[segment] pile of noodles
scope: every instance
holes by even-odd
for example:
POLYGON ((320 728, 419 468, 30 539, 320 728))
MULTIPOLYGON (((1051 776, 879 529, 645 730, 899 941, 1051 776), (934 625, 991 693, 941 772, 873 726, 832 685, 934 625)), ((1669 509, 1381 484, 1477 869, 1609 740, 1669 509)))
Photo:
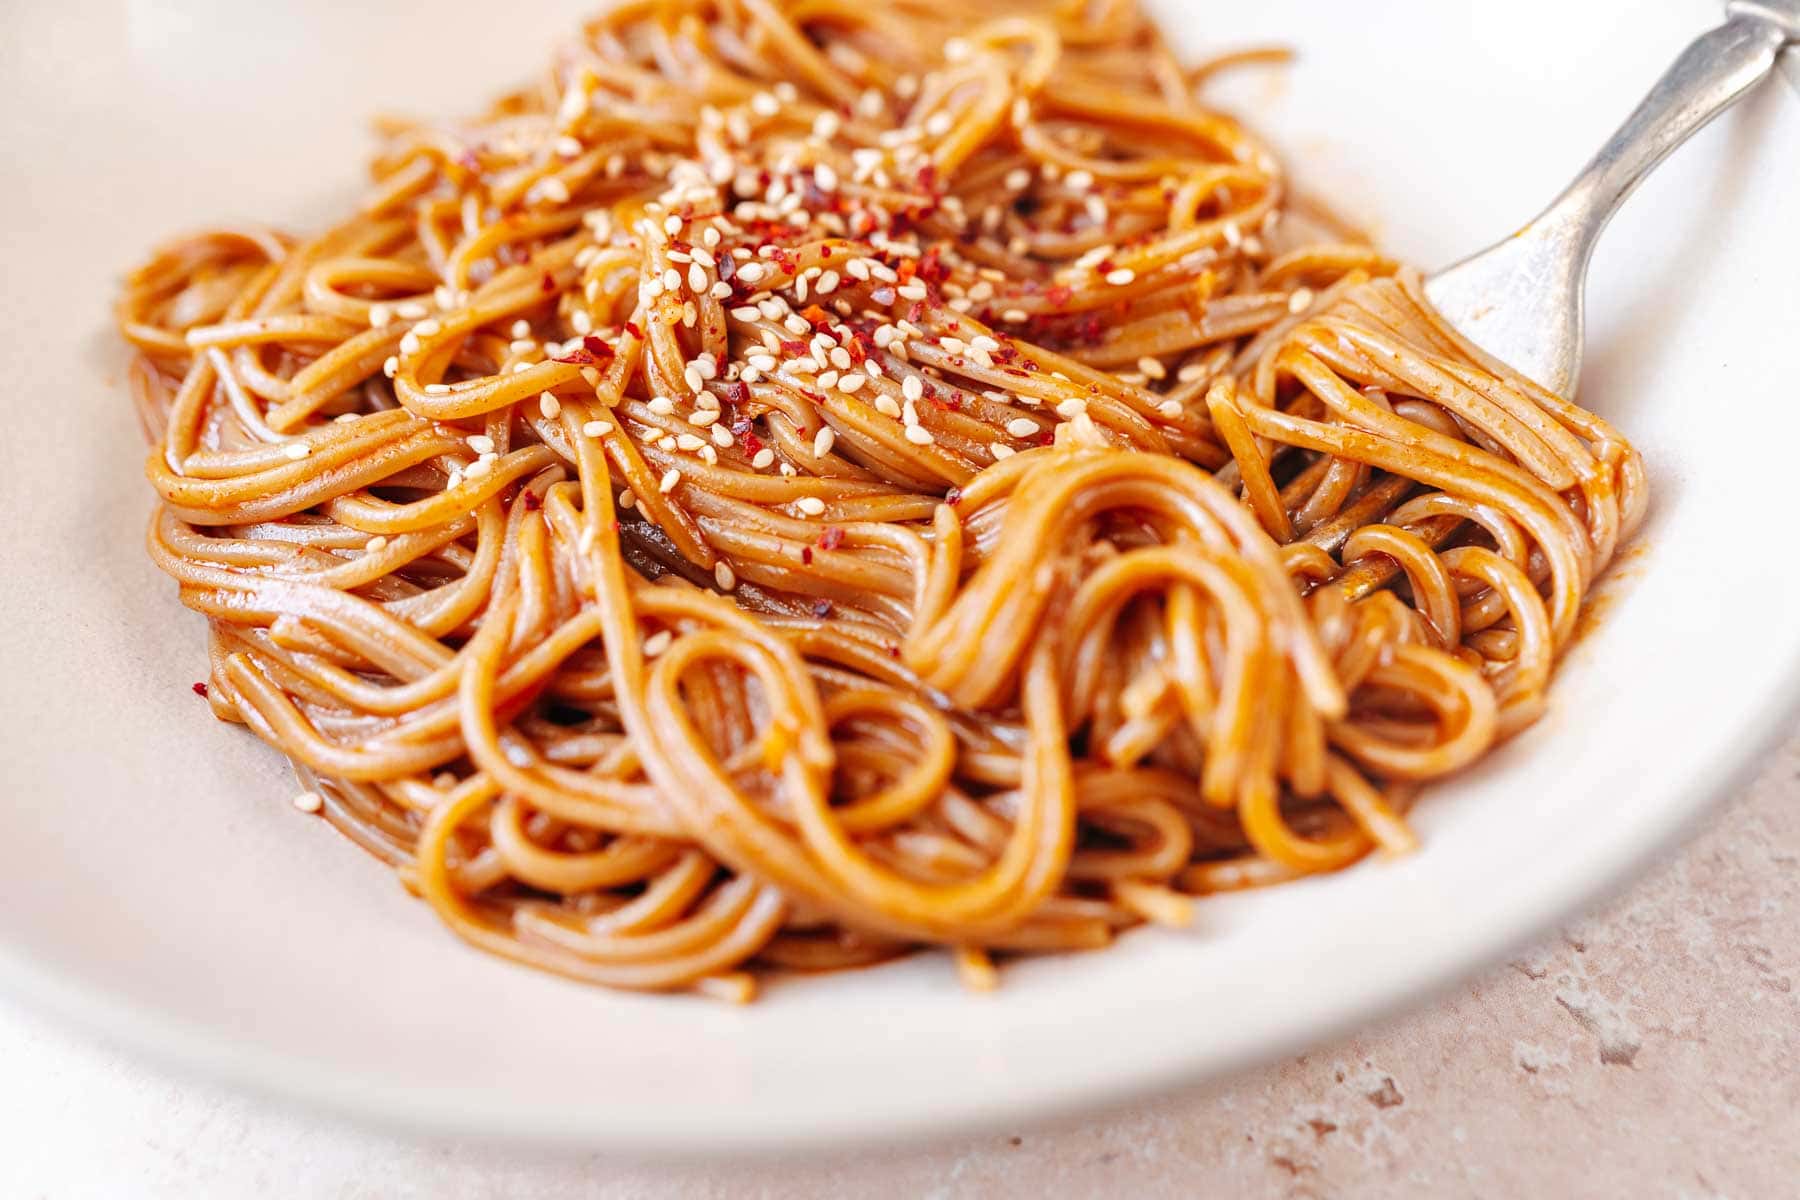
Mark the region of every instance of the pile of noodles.
POLYGON ((1210 66, 1184 70, 1133 3, 842 3, 838 0, 635 0, 589 23, 536 85, 459 124, 385 123, 372 196, 340 225, 306 241, 240 226, 172 241, 131 276, 118 308, 160 503, 148 549, 210 626, 209 705, 288 754, 332 825, 395 869, 459 936, 491 952, 586 981, 749 997, 758 968, 835 969, 941 945, 973 985, 992 983, 992 954, 1097 947, 1140 921, 1183 924, 1195 895, 1293 879, 1413 844, 1402 815, 1420 784, 1464 768, 1535 717, 1586 592, 1646 503, 1641 460, 1608 424, 1482 355, 1428 309, 1418 279, 1292 195, 1273 156, 1242 126, 1199 101, 1210 66))

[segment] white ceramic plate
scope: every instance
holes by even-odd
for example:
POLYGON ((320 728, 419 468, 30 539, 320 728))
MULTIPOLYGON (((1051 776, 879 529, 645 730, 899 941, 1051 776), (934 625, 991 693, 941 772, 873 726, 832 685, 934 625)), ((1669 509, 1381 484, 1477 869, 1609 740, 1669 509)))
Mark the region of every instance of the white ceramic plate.
MULTIPOLYGON (((1743 774, 1792 711, 1800 653, 1800 558, 1788 545, 1799 418, 1792 349, 1800 321, 1800 100, 1774 86, 1684 149, 1624 212, 1596 263, 1585 400, 1637 438, 1655 481, 1654 511, 1599 628, 1567 657, 1546 720, 1419 809, 1422 853, 1312 882, 1207 902, 1191 933, 1136 932, 1105 953, 1007 967, 998 995, 965 994, 943 957, 775 987, 753 1008, 593 991, 467 950, 348 842, 288 806, 294 786, 275 753, 209 717, 188 686, 203 674, 202 629, 140 552, 150 497, 106 315, 117 273, 156 239, 195 223, 238 218, 317 224, 352 196, 366 146, 361 120, 378 105, 454 111, 524 76, 573 17, 548 6, 436 3, 425 18, 393 6, 144 0, 6 6, 0 17, 0 112, 7 185, 0 193, 5 421, 0 587, 0 974, 10 989, 170 1062, 387 1122, 654 1153, 888 1139, 1023 1119, 1211 1075, 1321 1038, 1463 975, 1620 880, 1743 774)), ((1241 82, 1305 172, 1415 262, 1441 263, 1513 226, 1562 184, 1715 8, 1705 3, 1283 3, 1164 6, 1176 35, 1198 47, 1286 37, 1303 51, 1296 70, 1241 82)))

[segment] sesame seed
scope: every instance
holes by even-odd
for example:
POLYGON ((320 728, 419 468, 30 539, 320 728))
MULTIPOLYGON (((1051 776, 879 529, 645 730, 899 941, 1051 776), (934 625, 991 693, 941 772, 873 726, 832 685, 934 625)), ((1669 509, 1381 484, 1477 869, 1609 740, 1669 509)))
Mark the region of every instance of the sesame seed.
POLYGON ((426 384, 424 390, 426 394, 435 395, 447 394, 451 390, 449 386, 441 383, 426 384))
POLYGON ((826 507, 823 501, 816 497, 806 496, 796 500, 796 506, 802 513, 813 516, 823 515, 826 507))
POLYGON ((1104 277, 1106 283, 1116 286, 1123 286, 1131 284, 1136 278, 1135 272, 1128 268, 1117 268, 1107 273, 1104 277))
POLYGON ((673 633, 668 630, 662 630, 647 637, 643 643, 643 652, 646 657, 655 657, 665 652, 673 642, 673 633))
POLYGON ((670 493, 680 483, 682 475, 679 469, 670 467, 659 480, 659 491, 664 494, 670 493))
POLYGON ((378 535, 369 539, 365 544, 364 550, 369 553, 378 553, 386 548, 390 541, 385 535, 378 535))
POLYGON ((551 393, 547 391, 539 394, 539 410, 544 419, 555 420, 560 413, 561 409, 560 401, 551 393))
POLYGON ((860 389, 868 381, 864 375, 857 373, 849 373, 843 375, 838 381, 837 386, 839 390, 845 393, 853 393, 860 389))
POLYGON ((836 437, 834 430, 830 426, 821 428, 816 435, 813 444, 813 454, 815 458, 822 458, 832 451, 836 437))
POLYGON ((691 453, 701 448, 705 443, 703 439, 693 434, 683 433, 676 437, 676 445, 680 450, 691 453))
POLYGON ((773 450, 764 447, 754 455, 751 461, 752 467, 756 469, 764 469, 773 464, 775 457, 773 450))
POLYGON ((663 396, 655 396, 648 403, 648 407, 651 412, 658 415, 671 415, 674 411, 674 404, 672 400, 663 396))
POLYGON ((1143 356, 1138 359, 1136 364, 1139 371, 1151 380, 1163 380, 1167 374, 1166 369, 1158 359, 1150 356, 1143 356))
POLYGON ((922 380, 917 375, 909 375, 903 381, 901 391, 907 401, 917 401, 923 397, 924 390, 922 380))
POLYGON ((1019 191, 1029 187, 1033 176, 1030 171, 1023 167, 1017 167, 1007 172, 1003 180, 1003 186, 1012 191, 1019 191))
POLYGON ((1168 419, 1180 418, 1183 411, 1181 404, 1173 399, 1162 401, 1158 406, 1158 413, 1168 419))
POLYGON ((371 327, 380 328, 389 324, 393 317, 392 309, 387 304, 376 303, 370 305, 368 312, 368 320, 371 327))
POLYGON ((768 117, 776 115, 780 110, 780 103, 775 96, 767 92, 759 92, 752 97, 750 104, 752 111, 761 116, 768 117))
POLYGON ((287 443, 282 453, 290 460, 297 461, 304 459, 311 453, 311 445, 301 441, 287 443))
POLYGON ((1244 237, 1236 222, 1228 221, 1222 225, 1222 235, 1228 246, 1235 248, 1241 245, 1244 237))
POLYGON ((677 215, 671 214, 663 221, 663 230, 670 236, 674 236, 680 233, 683 227, 682 219, 677 215))
POLYGON ((1018 438, 1025 438, 1035 435, 1040 427, 1034 422, 1025 418, 1016 418, 1007 423, 1006 430, 1009 435, 1018 438))
POLYGON ((470 435, 466 440, 468 445, 479 454, 487 454, 494 453, 496 448, 494 441, 490 436, 483 434, 470 435))
POLYGON ((729 448, 735 445, 735 437, 727 426, 715 423, 710 428, 711 439, 714 444, 722 448, 729 448))
POLYGON ((400 351, 403 355, 410 356, 417 354, 421 347, 420 336, 415 332, 409 331, 402 338, 399 344, 400 351))
POLYGON ((1309 288, 1299 288, 1289 296, 1288 309, 1291 314, 1298 314, 1304 312, 1310 307, 1314 299, 1314 294, 1309 288))
POLYGON ((1073 397, 1059 403, 1055 408, 1056 414, 1065 419, 1072 419, 1077 416, 1085 414, 1087 407, 1087 401, 1079 397, 1073 397))
POLYGON ((397 304, 394 308, 395 315, 403 319, 415 320, 426 317, 429 310, 424 303, 417 301, 407 301, 397 304))
POLYGON ((892 397, 884 393, 877 396, 874 404, 878 411, 889 417, 899 417, 901 413, 900 405, 895 402, 892 397))
POLYGON ((1176 378, 1180 383, 1191 383, 1205 377, 1207 373, 1207 368, 1205 364, 1196 362, 1184 365, 1177 371, 1176 378))
POLYGON ((612 432, 615 427, 610 421, 592 420, 585 423, 582 428, 583 435, 590 438, 600 438, 612 432))
POLYGON ((714 574, 715 581, 720 589, 726 591, 731 591, 735 589, 737 582, 737 578, 733 569, 729 564, 721 560, 715 565, 714 574))
POLYGON ((907 441, 916 445, 932 445, 935 440, 930 431, 919 425, 908 425, 905 430, 904 435, 907 441))
POLYGON ((315 814, 322 810, 323 800, 319 793, 312 791, 304 791, 295 796, 292 801, 293 806, 304 813, 315 814))
POLYGON ((383 372, 386 377, 390 378, 394 378, 397 373, 399 359, 395 356, 390 356, 384 360, 383 367, 383 372))
POLYGON ((1003 443, 996 442, 989 445, 988 449, 996 462, 1013 456, 1016 452, 1014 448, 1003 443))

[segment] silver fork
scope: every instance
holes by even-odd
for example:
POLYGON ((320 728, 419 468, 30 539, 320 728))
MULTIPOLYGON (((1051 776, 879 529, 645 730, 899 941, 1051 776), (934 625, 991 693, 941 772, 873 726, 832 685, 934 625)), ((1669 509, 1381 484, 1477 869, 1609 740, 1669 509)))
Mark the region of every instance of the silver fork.
POLYGON ((1540 215, 1505 240, 1426 279, 1428 298, 1457 329, 1483 349, 1552 391, 1569 396, 1577 380, 1583 350, 1584 290, 1588 265, 1598 237, 1623 200, 1673 149, 1760 83, 1771 71, 1784 46, 1800 37, 1800 0, 1733 0, 1726 4, 1727 22, 1693 40, 1583 171, 1540 215))

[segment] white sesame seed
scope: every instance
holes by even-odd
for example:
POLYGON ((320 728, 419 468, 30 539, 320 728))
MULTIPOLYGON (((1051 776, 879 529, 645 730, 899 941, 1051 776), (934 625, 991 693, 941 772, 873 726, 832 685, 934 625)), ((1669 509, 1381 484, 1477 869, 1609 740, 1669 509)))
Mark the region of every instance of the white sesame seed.
POLYGON ((403 319, 410 319, 415 320, 426 317, 429 311, 428 307, 421 301, 405 301, 394 306, 395 315, 403 319))
POLYGON ((399 359, 395 356, 390 356, 383 362, 383 372, 386 377, 393 378, 397 373, 399 359))
POLYGON ((910 425, 905 428, 904 435, 908 442, 921 446, 933 444, 935 440, 931 432, 920 425, 910 425))
POLYGON ((776 115, 780 110, 780 103, 775 96, 767 92, 759 92, 752 97, 750 104, 752 111, 761 116, 768 117, 776 115))
POLYGON ((1136 364, 1139 371, 1151 380, 1163 380, 1167 374, 1166 369, 1159 359, 1149 356, 1143 356, 1138 359, 1136 364))
POLYGON ((655 657, 665 652, 673 642, 673 633, 668 630, 662 630, 647 637, 643 643, 643 652, 646 657, 655 657))
POLYGON ((1242 233, 1236 222, 1228 221, 1223 224, 1221 231, 1224 239, 1228 246, 1236 248, 1244 241, 1242 233))
POLYGON ((773 464, 775 457, 774 451, 768 448, 763 448, 756 453, 750 462, 754 469, 764 469, 773 464))
POLYGON ((1065 419, 1071 419, 1085 413, 1087 409, 1087 401, 1079 397, 1071 397, 1056 405, 1055 410, 1058 415, 1065 419))
POLYGON ((415 332, 409 331, 402 338, 399 344, 399 349, 402 355, 409 356, 417 354, 421 347, 420 336, 415 332))
POLYGON ((1030 185, 1032 178, 1032 173, 1024 167, 1017 167, 1007 172, 1003 180, 1003 186, 1012 191, 1021 191, 1030 185))
POLYGON ((693 434, 683 432, 676 437, 677 447, 682 451, 691 453, 700 449, 706 443, 703 439, 693 434))
POLYGON ((670 236, 674 236, 680 233, 683 227, 682 217, 671 213, 663 222, 663 230, 670 236))
POLYGON ((926 300, 928 293, 926 288, 923 284, 914 282, 896 289, 896 294, 900 297, 908 300, 919 301, 926 300))
POLYGON ((1131 284, 1136 278, 1135 272, 1128 268, 1117 268, 1107 273, 1104 277, 1106 283, 1116 286, 1123 286, 1131 284))
POLYGON ((934 137, 941 137, 951 129, 953 122, 952 118, 948 112, 939 111, 931 116, 925 124, 925 130, 928 135, 934 137))
POLYGON ((804 514, 815 516, 823 514, 826 507, 823 501, 816 497, 806 496, 799 499, 795 502, 798 509, 804 514))
POLYGON ((369 553, 378 553, 388 547, 389 539, 383 535, 378 535, 369 539, 365 544, 364 550, 369 553))
POLYGON ((737 583, 737 578, 733 569, 729 564, 722 560, 715 565, 714 576, 716 583, 721 590, 728 591, 734 590, 737 583))
POLYGON ((822 388, 833 388, 838 384, 840 376, 836 370, 826 370, 817 377, 817 384, 822 388))
POLYGON ((1158 413, 1166 418, 1173 419, 1179 418, 1183 411, 1181 404, 1172 398, 1161 402, 1158 406, 1158 413))
POLYGON ((836 437, 834 430, 828 426, 820 428, 815 437, 813 445, 813 454, 815 458, 822 458, 832 451, 836 437))
POLYGON ((682 476, 680 470, 676 468, 669 468, 659 480, 659 491, 665 494, 670 493, 680 483, 682 476))
POLYGON ((735 445, 735 437, 725 425, 716 423, 710 426, 710 436, 714 445, 724 448, 729 448, 735 445))
POLYGON ((1192 383, 1206 376, 1208 368, 1202 363, 1197 362, 1184 365, 1176 373, 1177 380, 1182 383, 1192 383))
POLYGON ((1309 288, 1299 288, 1290 295, 1288 303, 1288 309, 1291 314, 1298 314, 1304 312, 1310 307, 1314 299, 1314 294, 1309 288))
POLYGON ((380 328, 389 324, 392 319, 393 313, 389 305, 381 303, 370 304, 368 312, 368 320, 371 327, 380 328))
POLYGON ((315 791, 304 791, 295 796, 292 801, 293 806, 300 811, 311 814, 317 813, 323 808, 323 798, 315 791))
POLYGON ((901 390, 904 397, 909 401, 917 401, 923 397, 924 391, 922 380, 917 375, 909 375, 903 381, 901 390))
POLYGON ((491 460, 485 459, 480 459, 466 467, 463 472, 464 479, 478 479, 486 476, 491 468, 491 460))
POLYGON ((845 393, 853 393, 860 389, 867 381, 867 377, 859 373, 848 373, 841 376, 837 384, 838 389, 845 393))
POLYGON ((836 136, 841 127, 841 119, 838 114, 830 110, 823 110, 815 117, 812 127, 813 136, 823 139, 828 140, 836 136))
POLYGON ((655 396, 648 403, 648 407, 651 412, 658 415, 671 415, 674 411, 674 402, 666 396, 655 396))
POLYGON ((889 417, 901 417, 901 406, 893 400, 891 396, 884 393, 877 396, 875 400, 875 406, 878 411, 889 417))
POLYGON ((596 420, 590 420, 582 426, 583 435, 590 438, 600 438, 612 432, 615 427, 611 422, 596 420))
POLYGON ((699 409, 689 415, 687 419, 690 424, 701 427, 709 426, 719 420, 721 413, 717 410, 699 409))
POLYGON ((282 453, 290 460, 297 461, 304 459, 311 453, 311 444, 301 441, 287 443, 282 453))
POLYGON ((1003 443, 996 442, 989 445, 988 449, 996 462, 1013 456, 1016 452, 1014 448, 1003 443))
POLYGON ((1007 423, 1006 430, 1009 435, 1018 438, 1025 438, 1035 435, 1039 428, 1035 422, 1025 418, 1015 418, 1007 423))
POLYGON ((426 394, 435 395, 447 394, 451 390, 449 386, 441 383, 426 384, 424 390, 426 394))
POLYGON ((765 274, 765 269, 761 264, 752 262, 740 266, 735 273, 736 277, 747 284, 754 284, 762 279, 765 274))

